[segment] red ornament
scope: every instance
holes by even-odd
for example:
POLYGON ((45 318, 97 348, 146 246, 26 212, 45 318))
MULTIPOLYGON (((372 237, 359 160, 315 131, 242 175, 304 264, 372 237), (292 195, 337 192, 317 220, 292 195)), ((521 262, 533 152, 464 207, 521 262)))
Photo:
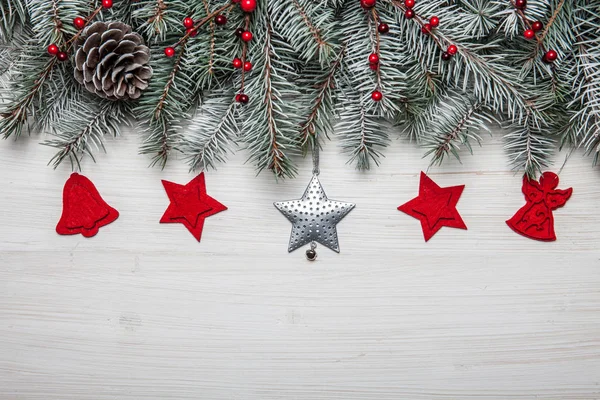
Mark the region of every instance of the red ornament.
POLYGON ((565 190, 556 189, 559 183, 559 179, 557 175, 551 172, 544 172, 538 182, 534 180, 530 180, 525 176, 523 179, 522 191, 525 196, 526 204, 510 219, 506 221, 507 225, 516 232, 531 239, 543 241, 555 241, 556 237, 554 229, 554 221, 552 211, 563 206, 568 201, 572 194, 572 187, 565 190))
POLYGON ((251 32, 249 31, 244 31, 241 36, 241 39, 246 42, 248 42, 252 40, 253 36, 251 32))
POLYGON ((220 14, 215 17, 215 23, 218 25, 225 25, 227 22, 227 17, 224 15, 220 14))
POLYGON ((244 29, 240 27, 238 27, 234 32, 237 37, 241 38, 242 35, 244 31, 244 29))
POLYGON ((442 53, 441 57, 443 61, 448 61, 452 58, 452 54, 451 56, 447 51, 442 53))
POLYGON ((374 53, 373 53, 369 55, 368 59, 370 64, 378 64, 379 62, 379 58, 378 54, 374 53))
POLYGON ((421 30, 423 34, 429 34, 431 32, 432 28, 431 24, 427 23, 422 26, 421 30))
POLYGON ((376 4, 376 0, 360 0, 361 7, 365 9, 369 9, 374 7, 376 4))
POLYGON ((557 59, 558 55, 556 51, 552 50, 548 50, 543 57, 543 60, 548 63, 554 62, 557 59))
POLYGON ((197 240, 200 241, 202 233, 204 222, 207 217, 211 216, 227 209, 225 206, 213 198, 207 195, 205 183, 204 173, 201 173, 185 185, 182 185, 164 180, 161 181, 169 198, 170 203, 159 223, 182 223, 197 240))
POLYGON ((172 58, 175 54, 175 49, 172 47, 166 47, 164 51, 165 55, 170 58, 171 56, 172 58))
POLYGON ((75 17, 73 21, 74 26, 79 30, 83 29, 85 27, 86 21, 81 17, 75 17))
POLYGON ((183 26, 187 29, 193 28, 194 26, 194 20, 190 17, 185 17, 183 21, 183 26))
POLYGON ((255 10, 257 5, 256 0, 241 0, 240 5, 241 9, 245 12, 249 13, 254 11, 255 10))
POLYGON ((251 62, 245 62, 243 65, 244 72, 245 71, 251 71, 251 70, 253 66, 251 62))
POLYGON ((405 6, 409 9, 412 9, 415 5, 415 0, 405 0, 404 2, 405 6))
POLYGON ((526 39, 533 39, 535 37, 535 33, 534 30, 530 29, 526 29, 523 34, 526 39))
POLYGON ((242 60, 241 59, 236 57, 237 58, 234 58, 232 62, 233 66, 233 67, 237 69, 242 68, 243 64, 242 60))
POLYGON ((240 103, 245 104, 249 102, 249 98, 245 93, 244 95, 243 93, 236 96, 236 100, 240 103))
POLYGON ((450 45, 447 50, 447 51, 450 55, 454 55, 456 54, 458 50, 457 46, 453 45, 450 45))
POLYGON ((378 70, 379 66, 379 64, 369 64, 370 69, 375 71, 378 70))
POLYGON ((379 33, 384 34, 388 33, 390 29, 389 25, 386 23, 381 23, 378 25, 378 29, 379 33))
POLYGON ((56 56, 59 61, 63 62, 67 60, 68 58, 68 54, 65 52, 60 51, 56 56))
POLYGON ((56 55, 59 53, 59 49, 57 45, 56 44, 52 44, 48 46, 47 51, 50 55, 56 55))
POLYGON ((86 177, 77 173, 73 173, 64 185, 63 194, 63 209, 61 217, 56 227, 56 232, 61 235, 68 235, 81 234, 85 237, 91 237, 97 234, 100 228, 115 221, 119 215, 118 211, 107 204, 102 198, 93 183, 86 177))
POLYGON ((383 96, 381 92, 377 90, 376 90, 372 92, 371 97, 373 101, 378 102, 382 100, 383 96))
POLYGON ((439 24, 439 18, 436 16, 432 16, 429 22, 432 27, 437 27, 439 24))
POLYGON ((540 31, 543 27, 543 23, 540 21, 536 21, 532 23, 532 29, 536 32, 540 31))
POLYGON ((198 34, 198 30, 194 28, 188 28, 186 31, 187 34, 191 37, 196 37, 198 34))
POLYGON ((411 19, 414 18, 415 14, 415 12, 411 9, 407 9, 404 14, 407 19, 411 19))
POLYGON ((113 0, 102 0, 102 6, 107 9, 110 9, 113 5, 113 0))
POLYGON ((406 203, 398 207, 399 210, 415 218, 420 220, 425 241, 427 241, 444 226, 461 229, 467 229, 465 224, 456 208, 456 206, 464 189, 464 185, 441 188, 430 178, 423 172, 421 172, 419 190, 419 195, 406 203))

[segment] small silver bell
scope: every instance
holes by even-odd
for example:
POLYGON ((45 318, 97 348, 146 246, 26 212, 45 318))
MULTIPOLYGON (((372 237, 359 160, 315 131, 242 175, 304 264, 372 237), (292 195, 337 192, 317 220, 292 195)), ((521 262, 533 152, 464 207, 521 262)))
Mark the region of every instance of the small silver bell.
POLYGON ((306 256, 307 260, 311 261, 315 261, 317 257, 316 247, 316 243, 314 242, 311 243, 311 248, 306 251, 306 256))

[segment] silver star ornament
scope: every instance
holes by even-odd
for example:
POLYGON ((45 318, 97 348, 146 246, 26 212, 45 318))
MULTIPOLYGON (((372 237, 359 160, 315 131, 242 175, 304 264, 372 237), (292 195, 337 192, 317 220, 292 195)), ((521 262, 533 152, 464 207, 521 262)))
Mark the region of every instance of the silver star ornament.
POLYGON ((292 224, 292 228, 288 251, 291 252, 314 241, 334 251, 339 253, 339 246, 336 225, 354 208, 355 204, 337 201, 328 199, 318 177, 314 175, 301 199, 273 203, 276 207, 292 224))

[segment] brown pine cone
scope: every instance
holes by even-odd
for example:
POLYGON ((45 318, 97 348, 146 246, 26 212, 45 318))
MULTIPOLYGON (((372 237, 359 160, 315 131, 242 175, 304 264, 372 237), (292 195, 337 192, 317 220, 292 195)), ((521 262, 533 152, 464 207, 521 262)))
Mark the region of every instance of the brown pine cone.
POLYGON ((150 54, 149 48, 145 45, 142 37, 131 29, 129 25, 119 22, 95 22, 84 29, 77 41, 74 73, 75 79, 89 91, 109 100, 126 100, 139 98, 143 90, 148 87, 148 81, 152 75, 152 68, 148 65, 150 54))

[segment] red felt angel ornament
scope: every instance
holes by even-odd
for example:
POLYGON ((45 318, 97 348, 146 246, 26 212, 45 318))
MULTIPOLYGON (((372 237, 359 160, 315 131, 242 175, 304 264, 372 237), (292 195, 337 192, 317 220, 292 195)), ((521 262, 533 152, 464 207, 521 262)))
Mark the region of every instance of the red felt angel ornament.
POLYGON ((544 172, 538 182, 524 177, 522 189, 527 202, 512 218, 506 221, 507 225, 516 232, 524 236, 535 240, 546 241, 555 241, 556 237, 554 229, 554 221, 552 211, 565 205, 565 204, 572 194, 572 187, 564 190, 556 189, 560 180, 557 175, 551 172, 544 172))

